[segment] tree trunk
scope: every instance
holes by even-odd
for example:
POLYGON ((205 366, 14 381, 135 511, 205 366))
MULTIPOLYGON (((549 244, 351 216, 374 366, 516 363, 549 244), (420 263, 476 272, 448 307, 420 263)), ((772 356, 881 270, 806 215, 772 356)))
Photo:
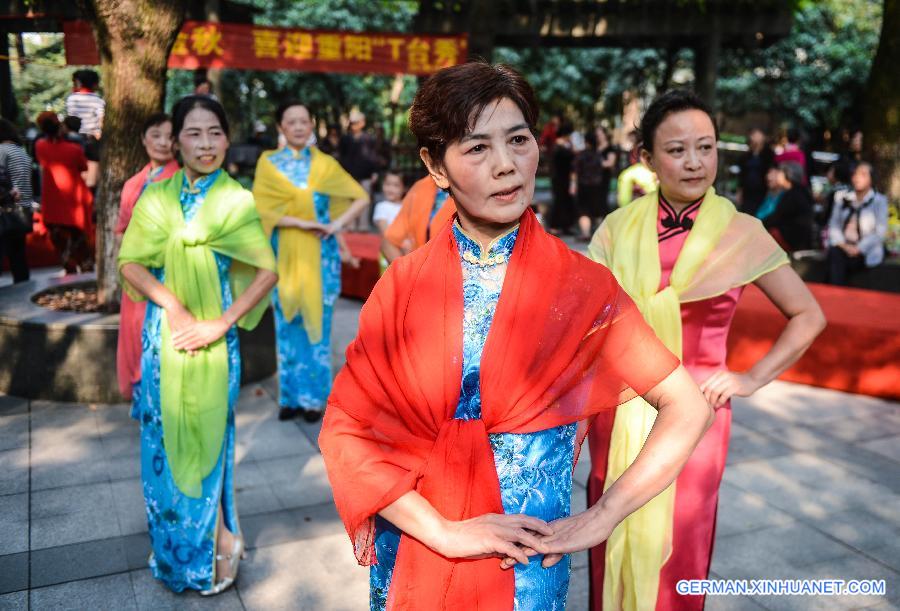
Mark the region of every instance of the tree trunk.
POLYGON ((100 176, 95 205, 97 220, 97 273, 99 301, 109 309, 116 308, 118 284, 114 230, 117 220, 122 186, 147 160, 140 142, 140 127, 149 115, 162 109, 165 95, 166 71, 168 56, 184 19, 185 3, 178 0, 81 0, 85 12, 91 16, 101 60, 102 80, 106 103, 106 109, 103 128, 100 176))
POLYGON ((875 167, 879 190, 884 191, 892 202, 900 201, 900 91, 896 81, 897 67, 900 63, 900 38, 897 34, 900 29, 900 0, 884 0, 882 29, 878 48, 872 66, 867 86, 863 124, 865 156, 875 167))

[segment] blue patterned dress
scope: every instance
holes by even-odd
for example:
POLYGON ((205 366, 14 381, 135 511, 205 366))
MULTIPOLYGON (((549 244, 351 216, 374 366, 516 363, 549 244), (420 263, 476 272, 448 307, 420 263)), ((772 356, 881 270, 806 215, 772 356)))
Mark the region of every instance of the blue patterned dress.
MULTIPOLYGON (((338 245, 335 237, 330 236, 321 240, 321 272, 323 296, 322 337, 318 343, 311 343, 304 328, 302 317, 299 312, 291 322, 285 319, 281 308, 277 288, 274 293, 274 303, 278 367, 279 371, 279 407, 322 410, 330 393, 332 381, 330 339, 334 304, 340 292, 341 266, 338 245)), ((306 189, 311 163, 311 152, 308 147, 297 153, 287 146, 268 158, 297 188, 306 189)), ((317 222, 324 224, 330 223, 330 196, 315 192, 313 198, 317 222)), ((272 237, 272 245, 277 257, 279 228, 275 227, 272 237)))
MULTIPOLYGON (((214 469, 202 482, 201 498, 192 498, 183 494, 174 483, 165 450, 160 405, 160 361, 162 309, 150 300, 147 306, 142 336, 141 382, 136 390, 135 408, 141 424, 141 471, 152 552, 149 562, 153 575, 177 593, 186 589, 209 589, 214 582, 215 532, 221 507, 223 524, 233 533, 240 534, 235 504, 233 480, 235 435, 234 408, 239 392, 241 366, 237 332, 234 326, 225 335, 229 361, 227 426, 221 455, 214 469)), ((185 177, 180 199, 185 221, 190 222, 203 204, 208 191, 222 170, 198 179, 192 187, 185 177)), ((230 258, 214 253, 220 281, 223 310, 229 308, 233 301, 229 280, 230 258)), ((164 281, 165 269, 158 268, 150 270, 160 282, 164 281)), ((211 202, 207 205, 227 205, 227 202, 211 202)))
MULTIPOLYGON (((576 431, 576 423, 532 433, 519 434, 507 433, 491 434, 490 438, 505 514, 522 513, 549 521, 569 516, 576 431)), ((464 315, 463 330, 463 368, 460 397, 454 418, 468 420, 481 418, 480 367, 482 353, 501 292, 508 262, 517 236, 518 228, 494 240, 483 257, 479 243, 466 235, 455 223, 453 229, 460 255, 463 274, 464 315)), ((562 611, 565 607, 569 581, 570 562, 569 557, 547 570, 541 567, 541 556, 535 556, 527 566, 519 564, 515 565, 515 611, 562 611)), ((377 515, 375 549, 378 563, 370 568, 370 607, 372 611, 384 611, 400 539, 399 529, 377 515)))

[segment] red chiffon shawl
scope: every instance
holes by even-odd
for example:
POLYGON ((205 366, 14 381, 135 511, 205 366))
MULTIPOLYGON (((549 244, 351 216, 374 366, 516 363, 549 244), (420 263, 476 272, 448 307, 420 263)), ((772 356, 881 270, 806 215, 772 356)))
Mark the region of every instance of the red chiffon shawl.
MULTIPOLYGON (((524 214, 481 362, 482 420, 454 420, 460 390, 462 355, 463 305, 461 265, 449 221, 431 243, 392 263, 362 309, 358 335, 347 349, 347 363, 336 378, 319 441, 338 508, 361 564, 373 564, 374 515, 410 490, 418 490, 446 519, 457 520, 504 511, 488 433, 529 433, 583 420, 579 446, 591 416, 649 390, 675 369, 679 361, 662 346, 607 268, 586 259, 543 231, 530 209, 524 214)), ((500 570, 498 559, 455 560, 442 557, 411 537, 402 536, 388 600, 388 609, 449 609, 512 610, 515 592, 513 572, 500 570)))

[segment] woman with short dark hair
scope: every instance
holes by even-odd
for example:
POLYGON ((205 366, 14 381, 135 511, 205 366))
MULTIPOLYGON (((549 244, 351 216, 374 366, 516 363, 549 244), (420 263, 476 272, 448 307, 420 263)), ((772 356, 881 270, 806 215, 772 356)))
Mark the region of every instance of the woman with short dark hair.
MULTIPOLYGON (((703 609, 704 596, 682 596, 676 588, 678 581, 707 579, 713 542, 718 490, 725 466, 731 420, 730 397, 750 395, 782 373, 803 354, 824 326, 825 319, 815 299, 788 263, 788 258, 757 219, 739 211, 713 188, 718 166, 717 147, 718 129, 709 107, 691 91, 671 90, 652 101, 641 122, 641 159, 659 178, 659 188, 606 217, 589 247, 591 258, 609 268, 661 340, 678 357, 703 392, 716 417, 674 484, 626 519, 612 533, 607 543, 591 551, 592 609, 703 609), (743 287, 754 282, 790 320, 770 352, 746 372, 731 372, 726 367, 726 338, 743 287)), ((623 480, 636 451, 659 420, 655 410, 638 398, 619 407, 614 414, 598 417, 589 437, 593 468, 589 481, 589 503, 606 497, 623 480)))
POLYGON ((531 209, 539 153, 533 130, 538 114, 533 90, 519 73, 509 67, 470 63, 440 70, 419 88, 410 113, 410 126, 432 179, 456 199, 457 213, 428 244, 393 262, 362 309, 358 335, 347 350, 347 363, 336 379, 319 441, 338 508, 360 564, 369 565, 371 609, 565 609, 569 578, 569 553, 595 546, 624 517, 670 483, 706 427, 712 412, 675 358, 664 349, 610 274, 544 231, 531 209), (593 417, 640 393, 659 408, 660 416, 643 452, 618 486, 607 491, 603 502, 571 517, 572 472, 581 443, 593 417))

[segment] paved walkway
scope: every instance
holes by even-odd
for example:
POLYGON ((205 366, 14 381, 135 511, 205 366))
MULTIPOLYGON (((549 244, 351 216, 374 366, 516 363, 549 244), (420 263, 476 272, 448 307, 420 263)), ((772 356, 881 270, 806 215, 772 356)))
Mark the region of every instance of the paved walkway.
MULTIPOLYGON (((145 566, 149 549, 139 475, 138 424, 129 418, 127 405, 91 406, 0 397, 0 609, 239 609, 366 610, 367 571, 355 565, 350 546, 335 512, 316 439, 319 428, 300 422, 279 423, 276 418, 276 382, 271 379, 243 389, 237 410, 237 494, 242 524, 249 550, 236 588, 211 600, 189 593, 174 596, 151 577, 145 566)), ((719 597, 710 599, 707 609, 787 609, 900 608, 900 404, 778 382, 748 400, 737 400, 731 450, 722 490, 713 576, 719 578, 809 578, 886 579, 887 597, 719 597)), ((341 300, 337 309, 335 351, 337 360, 355 330, 359 304, 341 300)), ((569 609, 587 608, 586 556, 575 557, 569 609)), ((588 453, 577 467, 574 507, 584 507, 588 453)))

